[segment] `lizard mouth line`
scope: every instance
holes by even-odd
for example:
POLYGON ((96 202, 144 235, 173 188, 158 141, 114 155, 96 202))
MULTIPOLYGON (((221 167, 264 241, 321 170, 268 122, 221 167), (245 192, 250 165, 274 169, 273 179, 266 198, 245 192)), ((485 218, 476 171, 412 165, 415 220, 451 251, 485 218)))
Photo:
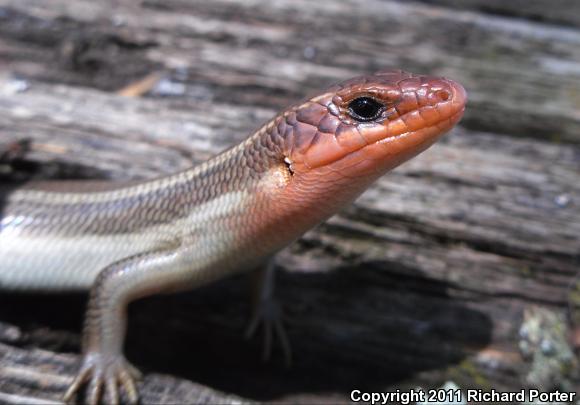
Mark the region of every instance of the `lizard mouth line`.
MULTIPOLYGON (((430 139, 436 140, 455 125, 461 118, 466 107, 463 106, 452 113, 430 124, 415 130, 407 131, 393 135, 389 135, 379 139, 354 148, 336 159, 331 160, 329 159, 324 162, 319 162, 314 164, 311 162, 303 161, 302 164, 309 170, 340 163, 361 154, 368 153, 378 155, 373 159, 380 159, 381 152, 370 151, 379 145, 386 147, 392 142, 396 142, 405 138, 412 138, 420 132, 438 129, 435 134, 426 134, 418 135, 424 137, 423 141, 427 141, 430 139), (444 127, 441 125, 447 121, 444 127)), ((400 151, 407 148, 403 145, 399 145, 395 148, 400 151)), ((410 142, 409 148, 413 147, 410 142)), ((363 137, 364 141, 367 142, 366 138, 363 137)), ((415 144, 420 143, 415 141, 415 144)))
MULTIPOLYGON (((465 107, 462 108, 448 116, 440 119, 430 125, 424 127, 413 131, 404 132, 400 134, 388 136, 365 145, 352 151, 336 160, 328 163, 327 165, 331 165, 336 164, 351 158, 356 155, 362 154, 378 145, 383 145, 386 147, 389 143, 400 139, 412 137, 420 131, 431 129, 436 127, 447 121, 448 121, 447 129, 443 131, 438 131, 439 136, 432 137, 427 135, 424 140, 432 139, 435 140, 441 135, 454 126, 460 119, 464 113, 465 107)), ((310 169, 314 169, 325 165, 320 165, 318 166, 310 166, 310 169)), ((376 159, 380 159, 378 156, 376 159)))
POLYGON ((356 151, 359 151, 367 147, 372 146, 377 144, 386 143, 398 139, 413 136, 416 132, 435 127, 448 120, 449 120, 449 128, 453 127, 459 120, 462 116, 464 112, 464 107, 462 109, 454 113, 447 117, 440 119, 432 124, 416 130, 404 132, 400 134, 388 136, 366 145, 356 151))

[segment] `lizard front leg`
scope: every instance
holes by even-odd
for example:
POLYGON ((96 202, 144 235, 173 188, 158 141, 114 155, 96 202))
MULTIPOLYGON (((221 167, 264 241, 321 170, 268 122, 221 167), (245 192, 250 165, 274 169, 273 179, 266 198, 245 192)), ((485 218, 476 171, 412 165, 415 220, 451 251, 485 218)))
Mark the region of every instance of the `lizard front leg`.
POLYGON ((94 405, 102 401, 103 393, 107 403, 115 404, 119 403, 120 389, 123 388, 130 403, 137 403, 138 395, 134 380, 139 376, 138 371, 128 363, 123 354, 123 345, 126 329, 127 307, 130 302, 142 297, 183 288, 189 281, 189 269, 178 249, 136 255, 119 261, 109 266, 100 272, 92 286, 83 334, 83 362, 80 370, 64 397, 67 402, 73 398, 83 385, 88 383, 87 402, 94 405))

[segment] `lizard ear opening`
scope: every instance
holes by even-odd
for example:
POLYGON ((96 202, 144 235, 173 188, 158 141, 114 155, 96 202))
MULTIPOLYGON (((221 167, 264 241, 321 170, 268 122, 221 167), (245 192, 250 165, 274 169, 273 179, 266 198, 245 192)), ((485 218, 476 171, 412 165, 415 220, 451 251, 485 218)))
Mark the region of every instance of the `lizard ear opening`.
POLYGON ((293 176, 294 174, 294 170, 292 166, 292 162, 289 157, 285 157, 283 161, 290 175, 293 176))

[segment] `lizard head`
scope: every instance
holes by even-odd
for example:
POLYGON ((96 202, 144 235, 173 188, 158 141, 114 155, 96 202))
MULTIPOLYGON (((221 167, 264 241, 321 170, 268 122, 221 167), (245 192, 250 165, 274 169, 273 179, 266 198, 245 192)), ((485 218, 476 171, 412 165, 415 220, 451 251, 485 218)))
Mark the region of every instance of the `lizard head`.
POLYGON ((291 172, 296 176, 323 175, 342 175, 352 178, 375 174, 379 175, 395 167, 426 149, 457 123, 463 115, 466 102, 466 92, 460 84, 445 78, 416 75, 401 71, 383 71, 370 75, 357 77, 337 84, 325 92, 288 111, 278 125, 278 134, 284 134, 286 161, 291 172))
POLYGON ((256 139, 260 147, 250 149, 248 160, 255 163, 263 160, 251 158, 258 151, 269 154, 271 165, 262 183, 264 193, 270 196, 268 208, 278 220, 282 218, 285 228, 294 227, 297 234, 335 213, 362 193, 378 177, 428 148, 459 121, 465 109, 466 93, 460 84, 445 78, 415 75, 401 71, 385 71, 348 80, 331 87, 326 91, 290 108, 263 127, 256 139))
POLYGON ((245 145, 245 162, 253 167, 251 173, 262 173, 253 201, 265 237, 263 246, 282 246, 290 234, 296 237, 335 213, 358 196, 375 180, 386 172, 425 150, 457 123, 463 114, 466 101, 466 92, 460 84, 446 78, 415 75, 400 71, 387 71, 354 78, 340 83, 322 93, 288 109, 261 128, 245 145))

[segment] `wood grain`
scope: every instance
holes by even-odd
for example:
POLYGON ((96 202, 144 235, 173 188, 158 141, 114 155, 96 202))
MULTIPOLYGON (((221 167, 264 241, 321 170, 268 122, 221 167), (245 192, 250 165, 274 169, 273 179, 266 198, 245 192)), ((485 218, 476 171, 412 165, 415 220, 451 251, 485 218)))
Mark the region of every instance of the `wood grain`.
MULTIPOLYGON (((578 389, 578 361, 571 353, 578 348, 580 241, 580 100, 580 30, 552 25, 564 16, 539 21, 524 12, 514 18, 483 13, 474 0, 461 11, 439 5, 390 1, 315 2, 282 0, 272 2, 220 0, 209 2, 170 1, 54 0, 49 3, 30 0, 0 0, 0 145, 29 138, 29 152, 7 164, 0 162, 0 175, 5 185, 22 178, 66 178, 139 179, 176 171, 203 160, 243 138, 281 108, 336 80, 386 67, 443 74, 465 83, 471 99, 463 125, 426 153, 380 180, 354 204, 280 254, 280 293, 289 315, 289 332, 295 352, 294 368, 285 370, 279 357, 270 364, 259 363, 260 339, 245 342, 241 337, 248 309, 243 277, 235 277, 191 294, 147 299, 132 306, 127 348, 130 359, 147 373, 142 388, 145 401, 235 402, 241 398, 309 403, 347 401, 351 388, 378 390, 435 387, 450 379, 465 388, 514 390, 531 385, 547 389, 578 389), (115 92, 154 74, 160 78, 144 97, 123 97, 115 92), (544 340, 551 342, 554 352, 546 352, 544 340)), ((16 402, 19 398, 57 400, 78 361, 78 343, 84 298, 1 294, 0 305, 0 401, 16 402)))

